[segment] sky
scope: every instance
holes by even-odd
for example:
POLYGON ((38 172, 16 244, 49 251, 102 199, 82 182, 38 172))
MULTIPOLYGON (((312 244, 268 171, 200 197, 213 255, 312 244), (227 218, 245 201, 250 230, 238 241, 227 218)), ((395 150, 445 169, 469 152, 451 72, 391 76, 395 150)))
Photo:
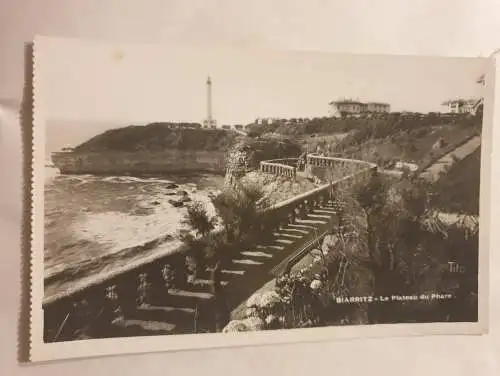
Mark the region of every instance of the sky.
MULTIPOLYGON (((259 117, 311 117, 328 115, 330 101, 345 97, 366 101, 378 101, 390 103, 392 110, 421 112, 442 111, 441 103, 446 100, 461 97, 480 97, 482 88, 475 81, 488 68, 488 60, 481 58, 422 57, 409 56, 338 54, 257 49, 199 48, 162 48, 157 45, 131 45, 123 46, 84 41, 45 40, 37 45, 37 64, 35 71, 38 97, 53 137, 65 140, 73 134, 82 141, 83 135, 100 133, 106 129, 133 124, 142 124, 154 121, 175 121, 200 122, 206 117, 206 79, 209 74, 212 79, 213 115, 219 124, 246 124, 259 117), (86 127, 76 131, 75 126, 86 127)), ((72 143, 55 141, 50 144, 72 143)))

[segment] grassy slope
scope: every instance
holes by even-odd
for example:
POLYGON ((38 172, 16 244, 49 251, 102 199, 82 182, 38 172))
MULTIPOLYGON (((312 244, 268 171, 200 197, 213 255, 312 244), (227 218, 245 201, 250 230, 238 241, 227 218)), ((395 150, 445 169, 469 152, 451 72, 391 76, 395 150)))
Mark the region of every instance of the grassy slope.
POLYGON ((355 135, 347 137, 335 148, 336 152, 361 158, 371 160, 382 165, 386 162, 400 160, 421 164, 434 157, 440 156, 441 153, 446 150, 447 146, 459 144, 465 139, 470 137, 478 132, 478 127, 469 123, 462 123, 422 126, 415 129, 395 129, 388 132, 389 134, 382 137, 370 137, 366 139, 357 140, 355 135), (432 146, 441 138, 445 141, 445 146, 441 149, 432 150, 432 146))
POLYGON ((479 215, 480 170, 480 164, 481 152, 480 147, 463 159, 454 163, 446 174, 443 174, 435 184, 436 195, 434 204, 441 210, 445 212, 464 213, 479 215))
POLYGON ((392 113, 371 118, 348 118, 344 119, 326 118, 321 118, 297 122, 290 124, 252 124, 247 126, 250 135, 267 134, 279 134, 286 135, 296 138, 303 148, 312 151, 318 146, 329 154, 368 160, 381 164, 396 160, 413 161, 419 164, 438 156, 446 147, 441 150, 432 150, 432 147, 441 136, 447 145, 459 143, 479 130, 480 119, 455 115, 422 114, 404 114, 392 113))

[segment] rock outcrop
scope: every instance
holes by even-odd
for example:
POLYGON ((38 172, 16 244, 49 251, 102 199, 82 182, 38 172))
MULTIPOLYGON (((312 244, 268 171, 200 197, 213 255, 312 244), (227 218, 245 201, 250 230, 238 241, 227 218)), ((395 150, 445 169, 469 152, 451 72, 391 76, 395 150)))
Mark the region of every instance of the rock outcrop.
POLYGON ((250 169, 251 151, 249 147, 245 145, 241 144, 236 144, 228 153, 226 160, 226 164, 225 185, 230 186, 232 185, 244 176, 250 169))
POLYGON ((300 155, 301 151, 300 145, 287 139, 246 139, 235 144, 229 151, 226 156, 226 176, 225 183, 231 185, 243 177, 250 171, 258 169, 261 161, 280 158, 296 157, 300 155))

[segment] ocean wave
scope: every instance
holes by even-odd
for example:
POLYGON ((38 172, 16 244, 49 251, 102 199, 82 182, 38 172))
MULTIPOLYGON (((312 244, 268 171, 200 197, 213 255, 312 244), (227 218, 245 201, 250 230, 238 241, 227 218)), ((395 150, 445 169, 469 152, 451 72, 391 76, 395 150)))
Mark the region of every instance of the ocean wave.
POLYGON ((54 176, 54 178, 56 178, 58 182, 78 182, 79 184, 83 184, 89 182, 94 181, 98 179, 99 178, 93 175, 79 175, 59 174, 59 173, 54 176))
POLYGON ((211 192, 217 191, 216 179, 201 181, 197 178, 198 183, 188 182, 175 182, 177 188, 168 188, 166 184, 173 184, 171 180, 155 178, 115 177, 102 177, 90 175, 59 175, 55 184, 46 187, 45 232, 46 257, 45 262, 46 291, 59 292, 66 285, 71 287, 81 283, 81 279, 94 278, 93 274, 112 270, 133 260, 138 263, 156 253, 160 254, 180 243, 179 232, 187 229, 182 220, 187 211, 186 207, 174 207, 167 201, 182 197, 182 191, 187 191, 192 201, 200 201, 206 204, 209 215, 215 216, 215 210, 209 198, 211 192), (80 186, 92 182, 92 186, 80 186), (131 183, 129 187, 122 183, 131 183))
POLYGON ((56 267, 46 273, 44 280, 45 284, 53 284, 59 282, 67 282, 86 276, 93 274, 97 274, 98 269, 103 269, 110 266, 119 261, 130 261, 130 256, 136 256, 140 255, 144 258, 146 251, 152 250, 165 243, 174 240, 173 236, 167 235, 158 238, 150 240, 146 242, 132 246, 124 248, 117 252, 105 254, 91 259, 86 259, 65 268, 58 268, 56 267))
POLYGON ((90 283, 108 278, 113 274, 119 273, 125 268, 129 270, 146 262, 149 262, 161 257, 176 253, 183 245, 181 241, 177 240, 172 240, 163 242, 159 239, 158 242, 152 242, 135 248, 131 247, 113 255, 106 255, 100 258, 90 260, 86 260, 78 264, 46 277, 44 282, 45 284, 45 290, 44 294, 46 298, 56 295, 69 289, 77 289, 90 283))
POLYGON ((44 172, 44 183, 47 184, 51 184, 55 178, 60 176, 60 174, 59 169, 52 167, 45 167, 44 172))
POLYGON ((124 184, 131 183, 161 183, 170 184, 174 182, 171 180, 160 178, 154 177, 148 178, 144 178, 128 176, 107 176, 109 177, 101 178, 102 181, 116 183, 126 183, 124 184))

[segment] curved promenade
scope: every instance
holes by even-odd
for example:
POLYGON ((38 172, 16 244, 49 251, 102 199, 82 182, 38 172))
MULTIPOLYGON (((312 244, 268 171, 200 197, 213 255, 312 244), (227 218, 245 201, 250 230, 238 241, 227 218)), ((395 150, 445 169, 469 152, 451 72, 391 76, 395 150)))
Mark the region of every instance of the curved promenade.
POLYGON ((310 191, 279 203, 265 210, 268 220, 262 229, 272 233, 268 239, 245 249, 235 250, 231 261, 217 272, 204 267, 195 280, 189 281, 185 264, 185 247, 173 254, 147 259, 113 271, 82 286, 47 298, 43 301, 45 342, 72 340, 80 338, 100 338, 168 334, 182 334, 218 331, 229 318, 230 312, 247 299, 253 292, 298 261, 335 225, 337 218, 330 201, 336 190, 348 189, 352 184, 368 181, 377 171, 377 165, 363 161, 311 155, 306 156, 305 173, 298 165, 298 159, 285 159, 260 162, 261 171, 291 178, 303 173, 311 174, 315 170, 338 168, 350 172, 341 178, 324 184, 310 191))

